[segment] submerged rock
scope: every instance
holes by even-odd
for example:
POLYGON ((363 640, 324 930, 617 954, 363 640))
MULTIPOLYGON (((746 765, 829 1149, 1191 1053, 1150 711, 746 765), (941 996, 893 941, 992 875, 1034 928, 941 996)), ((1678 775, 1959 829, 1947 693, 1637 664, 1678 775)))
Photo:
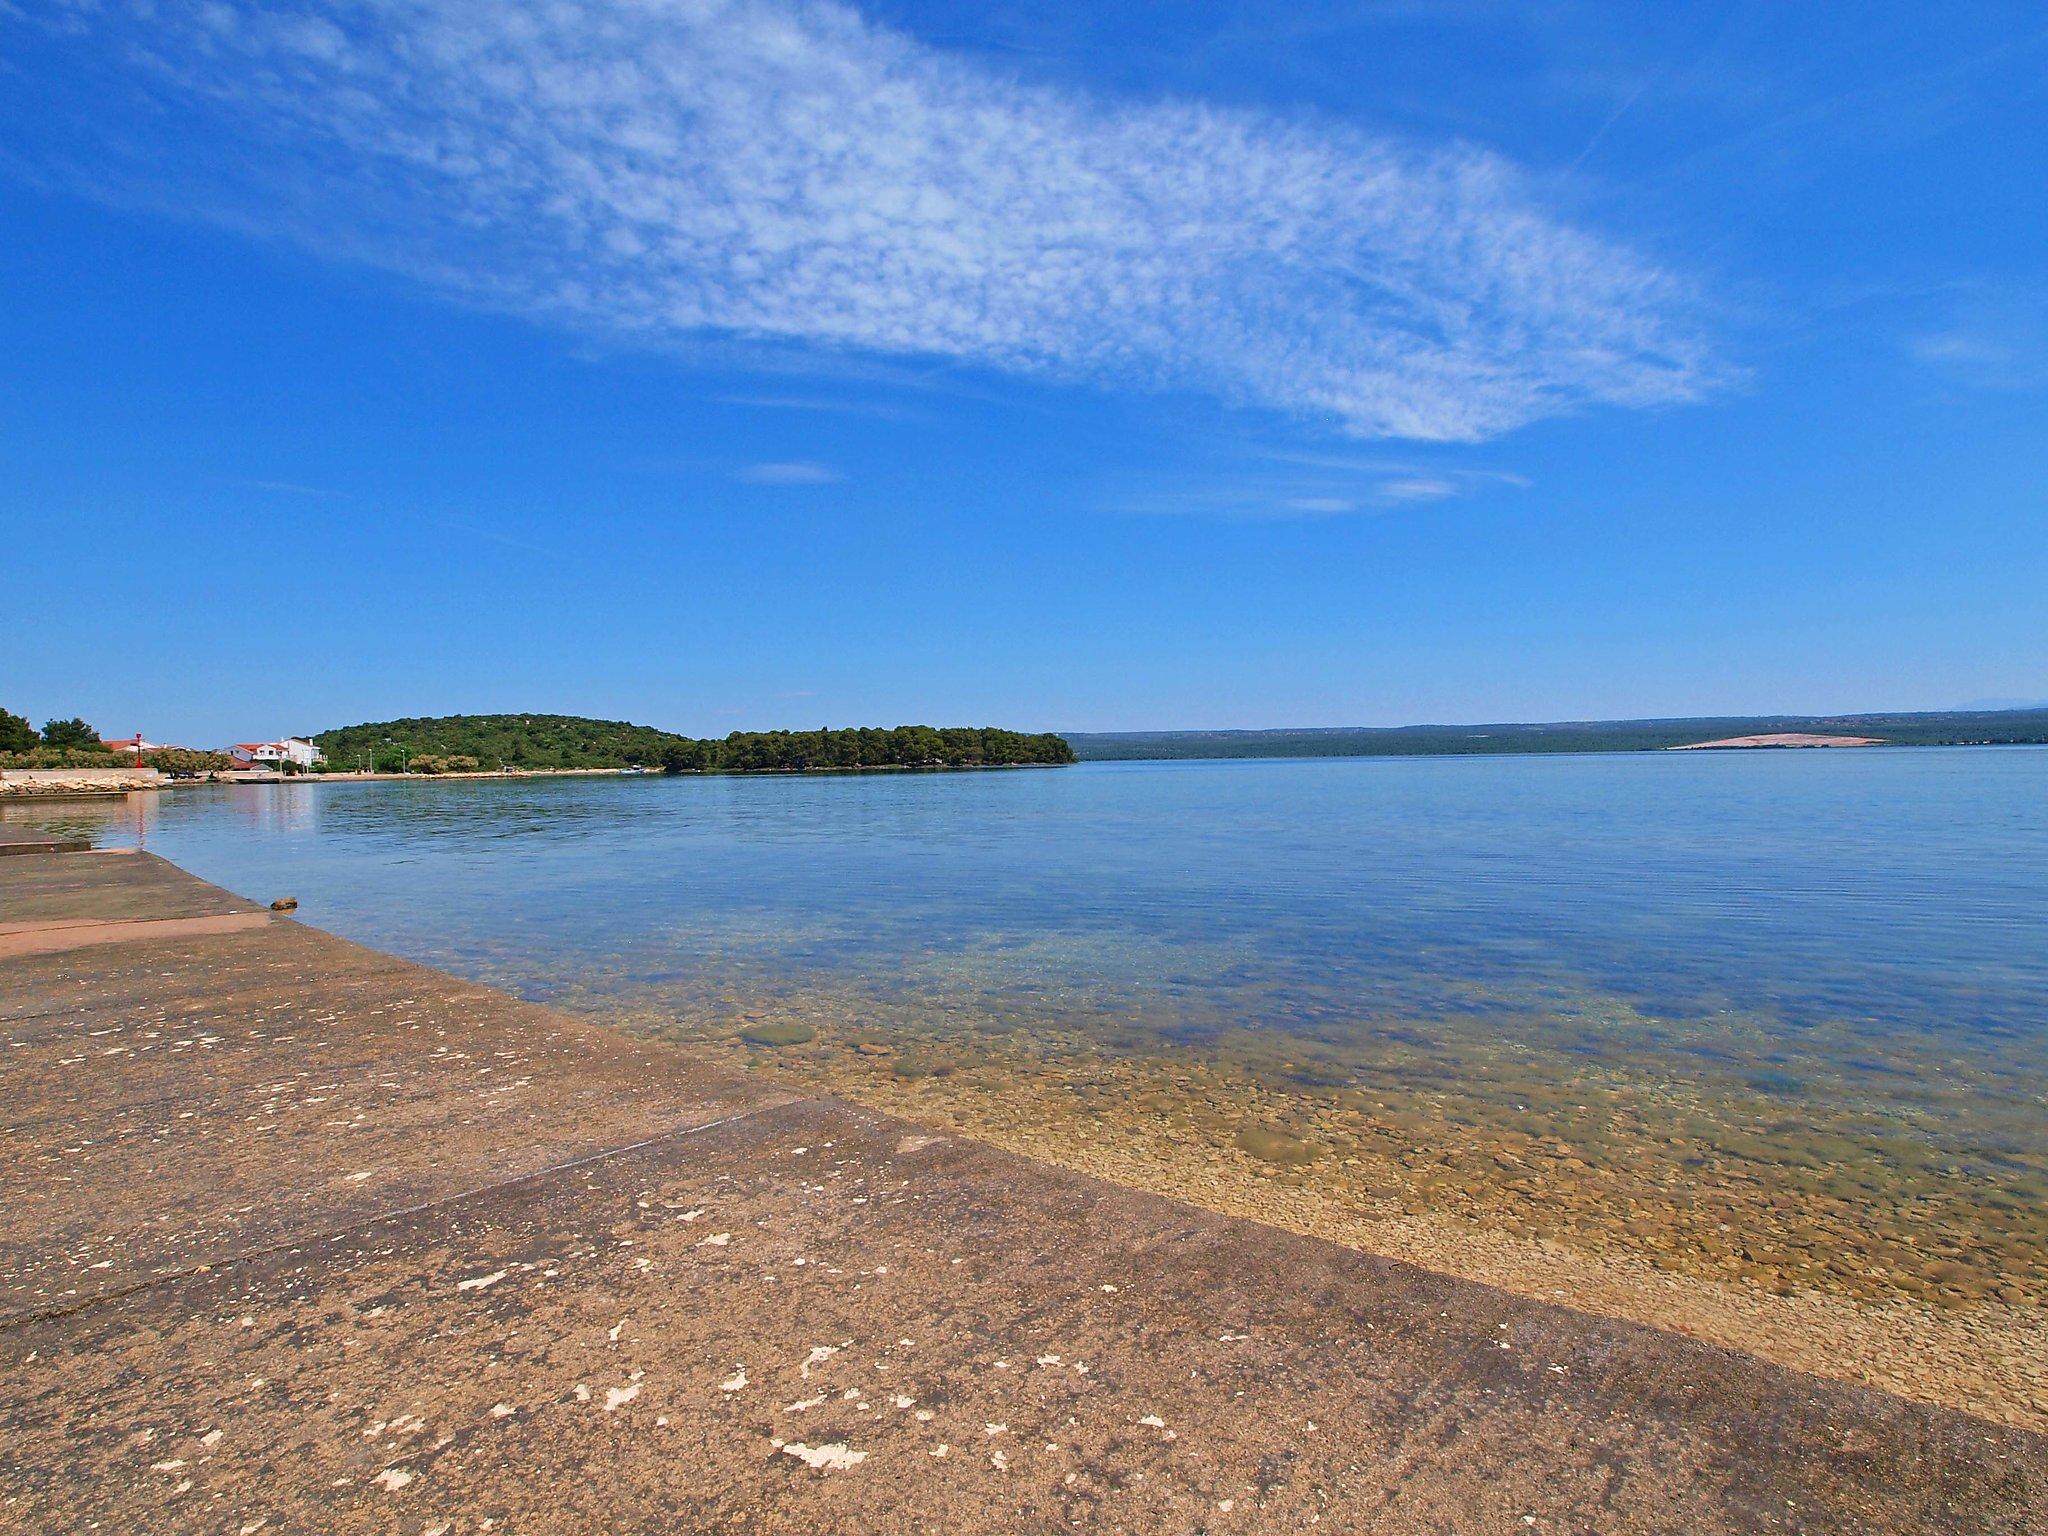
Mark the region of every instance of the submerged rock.
POLYGON ((750 1024, 740 1031, 740 1039, 749 1044, 772 1047, 782 1047, 807 1044, 816 1038, 816 1030, 812 1025, 785 1021, 750 1024))
POLYGON ((1275 1129, 1252 1122, 1245 1122, 1236 1133, 1235 1144, 1241 1149, 1263 1160, 1289 1166, 1301 1166, 1313 1161, 1317 1154, 1315 1148, 1306 1141, 1275 1129))

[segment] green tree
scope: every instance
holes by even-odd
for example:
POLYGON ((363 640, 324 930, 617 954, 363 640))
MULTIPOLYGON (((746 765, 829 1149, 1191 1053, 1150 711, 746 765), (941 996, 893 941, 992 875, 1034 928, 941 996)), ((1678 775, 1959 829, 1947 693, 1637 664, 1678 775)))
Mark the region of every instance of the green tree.
POLYGON ((74 717, 68 720, 53 720, 45 723, 42 734, 43 744, 55 748, 82 750, 98 749, 101 745, 100 734, 81 718, 74 717))
POLYGON ((704 771, 710 764, 709 744, 698 740, 679 739, 664 747, 659 755, 659 764, 664 773, 674 774, 704 771))
POLYGON ((228 770, 234 766, 232 758, 228 754, 173 747, 157 749, 143 754, 143 765, 174 776, 196 776, 207 773, 228 770))
POLYGON ((0 753, 25 753, 33 751, 39 743, 39 737, 28 719, 0 708, 0 753))

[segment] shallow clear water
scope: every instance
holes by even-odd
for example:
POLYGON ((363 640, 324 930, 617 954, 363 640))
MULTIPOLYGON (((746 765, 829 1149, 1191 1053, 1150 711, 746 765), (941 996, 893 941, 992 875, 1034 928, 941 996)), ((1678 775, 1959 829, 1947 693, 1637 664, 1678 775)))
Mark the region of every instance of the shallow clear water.
POLYGON ((1920 1030, 1964 1048, 2048 1029, 2048 750, 1960 750, 1133 764, 983 774, 316 784, 183 791, 104 812, 75 802, 38 811, 99 822, 102 842, 135 842, 251 897, 291 890, 312 922, 422 958, 537 944, 534 972, 652 946, 750 972, 762 961, 839 972, 968 970, 989 987, 1083 993, 1099 987, 1182 1001, 1192 1020, 1285 1029, 1311 1026, 1285 988, 1338 989, 1310 1009, 1433 1006, 1478 987, 1593 986, 1674 1018, 1732 1008, 1776 1014, 1788 1030, 1827 1020, 1920 1030))
POLYGON ((2042 1207, 2048 1172, 2048 750, 2025 748, 1103 765, 973 774, 321 784, 194 789, 109 807, 9 807, 8 818, 83 818, 104 842, 135 841, 251 898, 297 895, 302 918, 349 937, 540 997, 712 1039, 767 1010, 909 1041, 998 1037, 1046 1052, 1210 1061, 1287 1092, 1340 1094, 1426 1140, 1418 1105, 1451 1133, 1563 1139, 1597 1169, 1689 1137, 1685 1178, 1710 1183, 1715 1167, 1798 1166, 1864 1229, 1969 1217, 1965 1259, 1987 1241, 2023 1270, 2048 1252, 2042 1207))

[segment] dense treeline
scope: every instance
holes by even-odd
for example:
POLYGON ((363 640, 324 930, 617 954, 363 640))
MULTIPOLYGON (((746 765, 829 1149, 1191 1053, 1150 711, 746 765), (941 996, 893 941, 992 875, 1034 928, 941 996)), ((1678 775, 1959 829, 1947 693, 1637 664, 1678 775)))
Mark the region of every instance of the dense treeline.
POLYGON ((659 768, 669 772, 745 772, 898 767, 973 767, 1073 762, 1073 753, 1063 738, 1050 734, 1031 735, 990 727, 939 728, 920 726, 733 733, 724 739, 700 740, 629 723, 550 715, 460 715, 363 724, 325 732, 313 738, 326 757, 327 772, 348 772, 371 766, 381 770, 460 771, 471 768, 659 768))
POLYGON ((688 740, 666 749, 658 764, 667 771, 749 772, 888 767, 969 767, 1066 764, 1076 760, 1064 738, 1054 734, 1024 734, 997 728, 905 726, 890 728, 825 729, 810 731, 735 732, 722 740, 688 740))
POLYGON ((1877 737, 1892 746, 2048 743, 2048 709, 2018 710, 1877 713, 1829 716, 1719 717, 1650 720, 1365 728, 1320 728, 1072 734, 1070 739, 1080 760, 1520 754, 1642 751, 1752 734, 1796 732, 1877 737))
POLYGON ((27 718, 0 707, 0 767, 43 768, 115 766, 117 759, 102 743, 99 733, 83 719, 50 720, 39 734, 27 718))

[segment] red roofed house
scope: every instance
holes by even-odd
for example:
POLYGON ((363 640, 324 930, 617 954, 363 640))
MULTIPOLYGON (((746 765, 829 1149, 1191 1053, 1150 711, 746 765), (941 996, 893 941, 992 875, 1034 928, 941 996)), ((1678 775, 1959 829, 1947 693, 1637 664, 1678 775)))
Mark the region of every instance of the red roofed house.
POLYGON ((115 740, 103 739, 101 745, 110 751, 128 755, 138 761, 144 753, 165 749, 165 744, 147 742, 139 732, 133 738, 115 740))
POLYGON ((309 768, 324 760, 324 754, 309 740, 302 738, 286 738, 278 741, 237 743, 230 748, 230 755, 242 766, 280 768, 288 763, 301 768, 309 768))

